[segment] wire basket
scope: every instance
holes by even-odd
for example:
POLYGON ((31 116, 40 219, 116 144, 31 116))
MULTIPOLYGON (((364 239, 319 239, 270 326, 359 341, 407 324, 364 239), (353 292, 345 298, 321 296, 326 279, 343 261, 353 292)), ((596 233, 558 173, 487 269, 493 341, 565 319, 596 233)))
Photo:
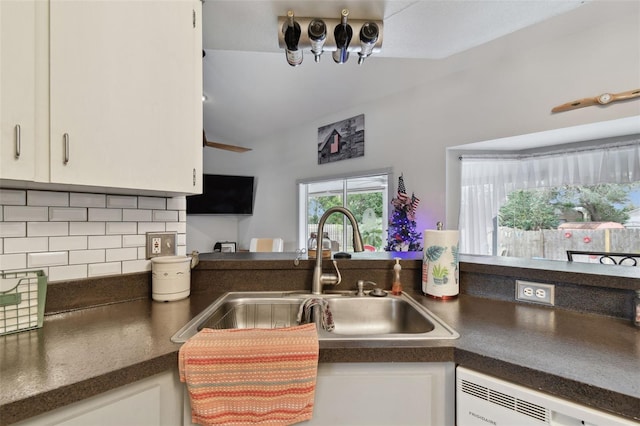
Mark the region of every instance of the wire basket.
POLYGON ((43 327, 44 313, 47 285, 47 278, 42 270, 0 273, 0 335, 8 334, 43 327))

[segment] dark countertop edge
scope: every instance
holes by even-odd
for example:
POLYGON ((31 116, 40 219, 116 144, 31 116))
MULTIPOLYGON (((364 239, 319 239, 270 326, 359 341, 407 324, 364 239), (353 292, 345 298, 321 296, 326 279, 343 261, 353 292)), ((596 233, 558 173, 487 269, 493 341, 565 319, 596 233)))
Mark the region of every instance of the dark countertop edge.
POLYGON ((629 290, 640 289, 640 268, 612 265, 604 265, 530 259, 524 259, 487 256, 461 256, 460 265, 460 271, 512 277, 520 273, 529 280, 533 279, 548 282, 556 281, 573 284, 588 286, 595 286, 629 290), (603 268, 611 268, 616 274, 606 275, 606 280, 602 280, 603 276, 602 272, 603 268))
MULTIPOLYGON (((599 400, 600 406, 590 406, 598 410, 603 410, 619 416, 638 411, 638 399, 631 396, 595 387, 566 378, 517 365, 455 347, 454 340, 451 345, 435 347, 366 347, 320 348, 319 363, 378 362, 403 362, 450 362, 552 395, 588 406, 582 399, 585 393, 599 400), (558 388, 562 389, 561 393, 551 391, 558 388)), ((102 393, 176 368, 179 348, 176 346, 176 350, 154 358, 54 390, 0 406, 0 425, 8 425, 98 395, 102 393)), ((640 417, 624 417, 640 421, 640 417)))
MULTIPOLYGON (((596 387, 548 373, 535 370, 456 347, 455 339, 444 345, 433 347, 415 346, 382 347, 378 346, 364 347, 355 345, 351 347, 322 347, 322 341, 319 353, 319 362, 325 363, 378 362, 450 362, 530 388, 600 410, 636 421, 640 420, 640 413, 635 417, 630 417, 625 413, 638 413, 638 399, 631 396, 596 387), (599 401, 599 406, 590 405, 584 400, 585 393, 599 401), (562 389, 562 393, 554 393, 553 389, 562 389)), ((0 406, 0 425, 9 425, 85 399, 157 374, 177 368, 179 345, 174 351, 91 378, 53 390, 0 406)))

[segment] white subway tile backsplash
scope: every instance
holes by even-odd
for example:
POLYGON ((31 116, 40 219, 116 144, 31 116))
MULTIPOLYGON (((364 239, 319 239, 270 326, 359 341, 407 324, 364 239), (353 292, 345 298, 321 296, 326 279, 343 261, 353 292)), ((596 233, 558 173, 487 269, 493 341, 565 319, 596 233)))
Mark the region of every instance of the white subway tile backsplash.
POLYGON ((70 197, 69 204, 72 207, 87 207, 102 208, 106 207, 106 194, 75 193, 70 193, 70 197))
POLYGON ((70 265, 66 266, 60 266, 50 267, 48 270, 48 282, 56 281, 71 280, 87 278, 87 265, 70 265))
POLYGON ((111 221, 122 221, 122 209, 114 208, 107 208, 103 209, 95 208, 88 208, 89 212, 88 219, 91 222, 98 222, 102 221, 106 222, 111 221))
POLYGON ((27 237, 26 230, 26 222, 0 222, 0 238, 11 237, 27 237))
POLYGON ((138 208, 145 209, 166 209, 167 201, 166 203, 166 198, 154 197, 146 197, 140 196, 142 197, 138 197, 138 208))
POLYGON ((123 235, 126 234, 137 234, 137 222, 106 222, 106 235, 119 234, 123 235))
POLYGON ((148 232, 164 232, 166 229, 165 223, 157 222, 139 222, 138 225, 138 234, 145 234, 148 232))
POLYGON ((151 262, 148 260, 135 260, 131 261, 122 261, 122 274, 140 272, 151 271, 151 262))
POLYGON ((69 222, 27 222, 27 234, 29 237, 44 236, 65 236, 69 235, 69 222))
POLYGON ((8 222, 11 221, 48 221, 48 207, 17 206, 11 205, 4 205, 4 215, 3 220, 8 222))
POLYGON ((109 275, 118 275, 122 273, 122 267, 121 262, 114 262, 110 263, 106 263, 88 264, 88 275, 89 277, 109 275))
POLYGON ((43 191, 31 190, 27 190, 27 206, 60 206, 65 207, 69 206, 69 194, 65 192, 43 191))
POLYGON ((107 195, 107 199, 106 208, 138 208, 137 201, 137 197, 133 196, 125 196, 111 195, 107 195))
POLYGON ((186 235, 186 223, 182 222, 167 222, 166 225, 166 231, 170 231, 180 233, 185 233, 186 235))
POLYGON ((48 237, 26 237, 22 238, 4 238, 4 253, 17 253, 40 252, 44 252, 48 251, 48 237))
POLYGON ((113 236, 88 236, 88 249, 95 249, 120 248, 122 244, 122 237, 118 235, 113 236))
POLYGON ((21 253, 17 254, 4 254, 0 255, 0 270, 6 271, 20 269, 24 269, 27 267, 26 258, 26 253, 21 253))
POLYGON ((106 227, 104 222, 69 222, 69 235, 105 235, 105 229, 106 227))
POLYGON ((178 212, 174 210, 154 210, 153 213, 153 221, 158 222, 162 221, 163 222, 174 222, 178 221, 178 212))
POLYGON ((140 209, 123 209, 123 213, 122 220, 126 222, 127 221, 140 222, 152 222, 152 210, 140 209))
POLYGON ((40 269, 47 274, 49 282, 79 279, 95 276, 151 271, 151 262, 146 257, 146 232, 177 231, 176 252, 180 255, 186 254, 186 197, 154 197, 56 191, 0 189, 0 271, 40 269))
POLYGON ((49 221, 87 221, 87 209, 85 208, 54 207, 49 207, 49 221))
POLYGON ((49 250, 53 251, 70 250, 83 250, 87 249, 88 243, 86 236, 68 236, 64 237, 53 237, 49 238, 49 250))
POLYGON ((177 197, 167 198, 167 205, 166 209, 169 210, 186 210, 186 197, 182 196, 183 197, 177 197))
POLYGON ((106 250, 102 249, 95 250, 74 250, 69 252, 69 264, 80 264, 101 263, 105 262, 106 256, 106 250))
POLYGON ((137 248, 120 248, 116 249, 106 249, 106 261, 109 262, 131 260, 137 260, 137 248))
POLYGON ((64 251, 57 252, 35 253, 27 253, 27 266, 31 268, 36 267, 50 266, 67 265, 68 263, 68 252, 64 251))
POLYGON ((123 235, 122 240, 122 246, 125 247, 144 247, 146 244, 146 236, 144 235, 123 235))
POLYGON ((22 190, 2 189, 0 187, 0 205, 13 205, 22 206, 26 205, 26 191, 22 190))

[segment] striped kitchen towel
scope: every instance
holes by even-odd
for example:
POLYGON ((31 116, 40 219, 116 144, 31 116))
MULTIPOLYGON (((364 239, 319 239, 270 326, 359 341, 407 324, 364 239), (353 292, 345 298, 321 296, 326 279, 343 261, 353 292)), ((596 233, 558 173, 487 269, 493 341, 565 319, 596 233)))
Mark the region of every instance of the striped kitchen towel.
POLYGON ((179 366, 180 380, 186 383, 192 407, 192 422, 203 425, 288 425, 311 419, 313 412, 319 346, 315 324, 305 324, 300 326, 272 329, 204 329, 187 341, 179 350, 179 366))

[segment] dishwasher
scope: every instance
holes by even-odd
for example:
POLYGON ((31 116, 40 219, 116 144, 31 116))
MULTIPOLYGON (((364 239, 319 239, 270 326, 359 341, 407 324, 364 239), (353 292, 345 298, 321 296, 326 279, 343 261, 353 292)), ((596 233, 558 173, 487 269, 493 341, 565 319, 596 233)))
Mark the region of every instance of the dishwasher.
POLYGON ((639 423, 552 396, 462 367, 456 367, 456 414, 457 426, 541 426, 545 425, 560 426, 638 426, 639 423))

